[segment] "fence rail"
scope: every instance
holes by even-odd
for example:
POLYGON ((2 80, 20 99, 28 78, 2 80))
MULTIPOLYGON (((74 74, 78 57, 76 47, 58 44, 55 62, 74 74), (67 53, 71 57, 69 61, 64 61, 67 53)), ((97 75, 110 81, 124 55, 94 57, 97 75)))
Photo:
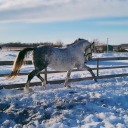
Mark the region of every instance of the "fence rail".
MULTIPOLYGON (((93 58, 92 61, 105 61, 118 60, 128 60, 128 57, 111 57, 109 58, 93 58)), ((7 65, 12 65, 14 61, 0 61, 0 66, 7 65)), ((32 64, 32 61, 30 60, 25 61, 26 64, 32 64)))
MULTIPOLYGON (((99 71, 105 69, 111 69, 124 68, 128 68, 128 66, 127 65, 119 66, 105 67, 101 67, 100 64, 101 61, 105 61, 120 60, 128 60, 128 57, 113 57, 111 58, 93 58, 92 61, 96 61, 96 67, 94 68, 92 68, 92 70, 96 70, 96 78, 99 79, 109 78, 118 77, 128 76, 128 73, 116 74, 111 75, 107 75, 99 76, 99 71)), ((64 80, 60 80, 48 81, 47 79, 47 75, 53 73, 60 73, 64 71, 48 71, 46 68, 45 71, 41 72, 42 75, 43 73, 45 77, 45 81, 46 79, 47 83, 52 84, 59 84, 64 82, 64 80)), ((4 85, 0 85, 0 89, 5 88, 9 89, 16 88, 20 88, 24 87, 24 84, 26 83, 21 83, 19 84, 4 85)), ((90 80, 94 78, 90 77, 83 77, 85 78, 81 78, 69 79, 70 82, 73 82, 85 80, 90 80)), ((12 65, 13 63, 13 61, 0 61, 0 66, 7 65, 12 65)), ((41 83, 39 82, 34 82, 30 84, 30 86, 34 86, 41 85, 41 83)), ((28 61, 30 60, 26 61, 27 66, 28 65, 31 65, 32 63, 32 61, 28 61)), ((0 77, 4 77, 8 75, 8 73, 4 74, 0 74, 0 77)), ((23 72, 19 73, 19 75, 28 75, 28 73, 24 73, 23 72)), ((79 71, 81 70, 74 69, 73 72, 79 71)))

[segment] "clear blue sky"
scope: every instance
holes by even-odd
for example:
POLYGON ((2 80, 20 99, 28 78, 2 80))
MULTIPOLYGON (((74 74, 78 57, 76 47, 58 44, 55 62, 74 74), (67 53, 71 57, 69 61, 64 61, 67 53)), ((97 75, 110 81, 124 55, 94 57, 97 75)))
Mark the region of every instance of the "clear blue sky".
POLYGON ((48 41, 52 42, 61 41, 65 44, 72 43, 75 39, 80 38, 88 39, 90 41, 97 38, 101 42, 105 43, 109 37, 109 44, 115 44, 128 43, 128 0, 48 0, 32 0, 34 1, 28 0, 0 0, 0 42, 6 43, 7 42, 18 42, 16 41, 25 42, 43 42, 48 41))

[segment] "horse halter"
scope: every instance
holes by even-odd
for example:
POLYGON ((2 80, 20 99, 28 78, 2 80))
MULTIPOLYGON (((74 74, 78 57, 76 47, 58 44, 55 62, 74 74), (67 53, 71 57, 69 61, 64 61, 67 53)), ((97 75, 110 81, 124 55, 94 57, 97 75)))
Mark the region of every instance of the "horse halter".
POLYGON ((91 43, 85 50, 84 56, 87 57, 90 55, 92 55, 92 51, 93 51, 94 47, 91 43), (92 49, 90 50, 91 52, 87 53, 85 52, 89 49, 92 49))

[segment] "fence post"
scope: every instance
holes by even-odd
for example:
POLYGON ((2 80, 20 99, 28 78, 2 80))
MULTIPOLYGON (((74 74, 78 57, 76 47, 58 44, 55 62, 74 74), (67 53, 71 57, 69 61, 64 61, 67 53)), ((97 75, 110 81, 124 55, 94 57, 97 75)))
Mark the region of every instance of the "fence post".
POLYGON ((99 76, 99 59, 97 59, 97 76, 99 76))
POLYGON ((45 78, 46 84, 47 82, 47 68, 45 68, 44 76, 45 78))

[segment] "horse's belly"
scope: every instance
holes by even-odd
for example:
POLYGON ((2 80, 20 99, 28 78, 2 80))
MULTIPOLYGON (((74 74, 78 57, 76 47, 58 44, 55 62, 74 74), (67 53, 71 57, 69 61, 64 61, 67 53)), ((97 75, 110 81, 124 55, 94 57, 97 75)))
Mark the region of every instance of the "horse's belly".
POLYGON ((65 71, 73 69, 76 62, 77 61, 73 58, 75 57, 73 57, 69 54, 70 55, 66 54, 62 54, 61 52, 54 54, 49 57, 48 60, 49 58, 49 63, 48 67, 49 67, 56 70, 61 71, 65 71))
POLYGON ((48 65, 49 67, 55 70, 60 71, 65 71, 73 69, 75 67, 72 65, 61 65, 52 64, 48 65))

